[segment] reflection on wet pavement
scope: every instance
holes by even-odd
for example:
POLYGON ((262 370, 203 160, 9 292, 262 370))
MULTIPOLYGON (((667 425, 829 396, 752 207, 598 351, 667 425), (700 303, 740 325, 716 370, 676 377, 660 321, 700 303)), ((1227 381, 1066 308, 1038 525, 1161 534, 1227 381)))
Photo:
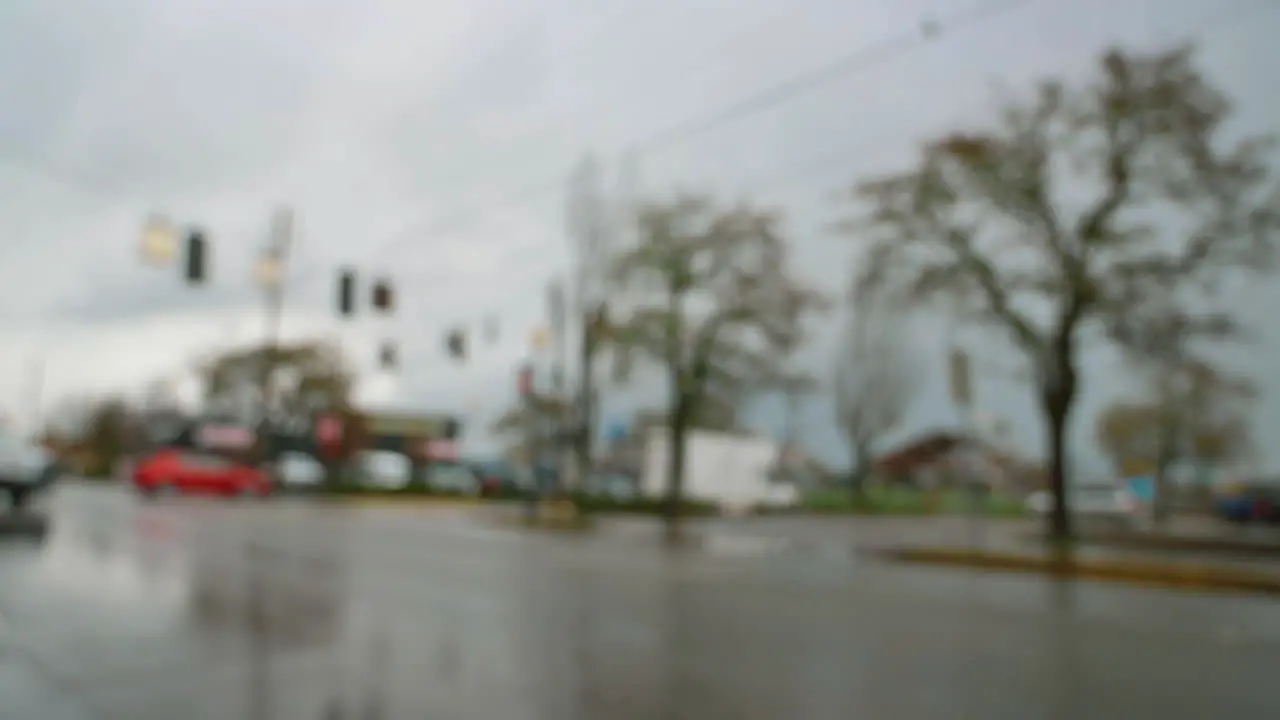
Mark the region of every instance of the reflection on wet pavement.
POLYGON ((1270 675, 1280 658, 1280 615, 1271 601, 1032 582, 1025 579, 885 568, 844 559, 783 555, 736 541, 673 556, 636 542, 600 542, 487 531, 440 517, 403 515, 284 502, 255 505, 213 502, 143 505, 101 489, 91 498, 63 492, 57 499, 55 530, 42 548, 0 547, 0 719, 35 717, 21 707, 50 707, 37 717, 182 718, 501 718, 565 720, 592 718, 1006 718, 1265 717, 1279 699, 1270 675), (51 703, 73 701, 93 715, 68 715, 51 703))

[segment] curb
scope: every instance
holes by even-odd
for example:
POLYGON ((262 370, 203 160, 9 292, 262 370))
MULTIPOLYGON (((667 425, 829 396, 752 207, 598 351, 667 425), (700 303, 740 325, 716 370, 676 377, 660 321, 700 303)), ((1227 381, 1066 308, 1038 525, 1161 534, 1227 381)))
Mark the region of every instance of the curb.
POLYGON ((1036 573, 1054 577, 1104 581, 1196 591, 1239 592, 1280 596, 1280 574, 1269 574, 1188 564, 1129 562, 1117 560, 1075 558, 1070 556, 1049 557, 980 551, 937 548, 912 548, 881 551, 877 554, 890 560, 904 563, 969 568, 1002 572, 1036 573))
MULTIPOLYGON (((1225 538, 1204 538, 1173 535, 1160 535, 1148 533, 1127 535, 1110 533, 1083 536, 1077 541, 1084 546, 1108 547, 1163 552, 1191 552, 1224 556, 1244 556, 1266 558, 1280 558, 1280 545, 1253 539, 1225 538)), ((1032 533, 1027 536, 1030 541, 1044 543, 1043 535, 1032 533)))
POLYGON ((590 516, 581 516, 573 518, 542 518, 531 520, 521 517, 501 517, 492 519, 491 523, 500 527, 522 530, 535 531, 546 531, 570 533, 581 533, 595 531, 596 525, 590 516))
POLYGON ((0 513, 0 538, 9 538, 40 541, 44 539, 50 530, 50 523, 48 518, 45 514, 26 512, 14 513, 5 511, 0 513))
POLYGON ((338 504, 366 508, 388 508, 421 509, 437 508, 441 509, 460 508, 471 508, 480 506, 484 501, 478 499, 460 498, 402 497, 374 497, 353 495, 345 497, 339 496, 331 496, 325 499, 338 504))
POLYGON ((537 506, 535 515, 531 518, 523 513, 499 516, 493 520, 499 525, 530 530, 548 530, 566 532, 583 532, 595 530, 594 518, 588 513, 580 512, 573 503, 562 501, 544 501, 537 506))

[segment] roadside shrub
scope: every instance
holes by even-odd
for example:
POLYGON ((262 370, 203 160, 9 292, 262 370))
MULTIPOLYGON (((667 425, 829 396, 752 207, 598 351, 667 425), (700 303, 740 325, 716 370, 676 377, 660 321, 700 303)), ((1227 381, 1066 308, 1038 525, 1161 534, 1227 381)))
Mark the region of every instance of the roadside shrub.
MULTIPOLYGON (((889 515, 911 516, 919 515, 979 513, 986 516, 1015 517, 1025 514, 1024 506, 1017 498, 1001 494, 993 494, 983 499, 981 505, 976 507, 972 496, 961 490, 943 490, 932 492, 901 488, 870 488, 855 500, 847 490, 828 490, 807 494, 791 512, 824 514, 889 515)), ((765 513, 789 512, 787 510, 770 510, 765 513)))

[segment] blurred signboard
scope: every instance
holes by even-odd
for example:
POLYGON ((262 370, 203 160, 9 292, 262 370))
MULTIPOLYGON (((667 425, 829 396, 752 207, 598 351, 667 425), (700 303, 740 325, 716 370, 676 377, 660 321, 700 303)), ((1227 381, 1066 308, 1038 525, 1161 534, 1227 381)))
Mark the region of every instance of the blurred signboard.
POLYGON ((616 421, 611 423, 607 426, 606 433, 607 441, 611 444, 621 443, 628 437, 628 427, 626 423, 621 421, 616 421))
POLYGON ((1155 486, 1154 479, 1149 476, 1143 476, 1139 477, 1130 477, 1126 481, 1129 493, 1138 501, 1145 504, 1149 504, 1153 502, 1155 498, 1155 486))
POLYGON ((342 421, 338 416, 332 415, 323 415, 316 420, 316 436, 318 441, 323 444, 329 444, 341 442, 343 434, 342 421))
POLYGON ((196 431, 196 443, 198 447, 206 449, 227 450, 240 450, 252 447, 256 441, 256 433, 251 429, 246 427, 233 425, 219 425, 210 424, 200 426, 196 431))
POLYGON ((368 432, 375 435, 394 435, 418 437, 430 437, 443 435, 446 423, 453 419, 451 415, 443 414, 430 415, 381 413, 367 415, 365 419, 368 432))
POLYGON ((423 442, 420 446, 420 451, 423 457, 431 461, 444 462, 457 462, 460 456, 460 450, 457 442, 450 440, 430 440, 423 442))

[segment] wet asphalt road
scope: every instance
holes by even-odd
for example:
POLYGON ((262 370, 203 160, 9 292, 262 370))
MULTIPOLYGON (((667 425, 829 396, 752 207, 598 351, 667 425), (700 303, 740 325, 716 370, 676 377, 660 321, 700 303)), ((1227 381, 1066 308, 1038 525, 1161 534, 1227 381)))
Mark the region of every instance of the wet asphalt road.
POLYGON ((761 552, 740 543, 672 556, 638 533, 588 540, 521 533, 480 524, 461 511, 324 507, 293 500, 255 504, 193 499, 147 505, 111 488, 66 487, 51 500, 55 529, 43 545, 0 543, 0 720, 388 718, 392 719, 763 718, 967 718, 987 720, 1275 717, 1280 703, 1280 606, 1274 600, 1213 596, 882 566, 840 555, 761 552))

